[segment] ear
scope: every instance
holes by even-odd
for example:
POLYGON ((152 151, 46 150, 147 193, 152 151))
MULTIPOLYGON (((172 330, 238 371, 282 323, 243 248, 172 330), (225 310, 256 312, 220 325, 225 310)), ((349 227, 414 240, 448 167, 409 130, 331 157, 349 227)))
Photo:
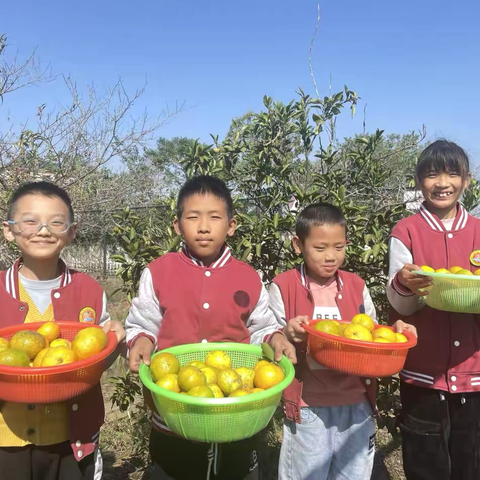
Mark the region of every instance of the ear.
POLYGON ((292 243, 296 254, 298 255, 302 254, 302 250, 303 246, 301 241, 298 236, 294 236, 292 240, 292 243))
POLYGON ((76 237, 78 230, 78 224, 74 223, 70 228, 68 232, 68 243, 71 243, 76 237))
POLYGON ((175 231, 177 234, 177 235, 181 236, 183 235, 181 231, 181 227, 180 222, 176 216, 173 223, 173 224, 175 231))
POLYGON ((466 179, 465 179, 463 187, 465 189, 467 189, 470 185, 472 178, 472 174, 473 173, 469 172, 466 179))
POLYGON ((9 242, 13 242, 15 240, 15 236, 11 229, 11 227, 9 223, 5 221, 3 223, 3 230, 5 239, 9 242))
POLYGON ((234 233, 236 229, 237 223, 236 219, 234 218, 232 218, 229 222, 229 230, 227 231, 227 235, 231 237, 234 233))

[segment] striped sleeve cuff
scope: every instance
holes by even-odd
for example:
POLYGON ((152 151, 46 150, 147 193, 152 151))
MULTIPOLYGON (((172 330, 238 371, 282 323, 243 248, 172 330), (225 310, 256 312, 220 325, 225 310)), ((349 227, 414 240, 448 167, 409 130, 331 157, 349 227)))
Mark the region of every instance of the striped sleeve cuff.
POLYGON ((127 347, 128 345, 128 350, 131 350, 138 339, 142 337, 145 337, 152 341, 152 342, 154 346, 156 345, 155 338, 151 335, 142 332, 137 335, 132 339, 128 342, 127 347))
POLYGON ((399 295, 407 297, 409 296, 413 296, 414 294, 411 290, 401 284, 398 279, 398 272, 394 277, 391 284, 394 289, 399 295))
POLYGON ((280 328, 282 329, 277 330, 270 334, 265 335, 263 342, 267 343, 271 343, 270 342, 272 338, 275 334, 279 333, 285 336, 284 332, 284 328, 280 328))

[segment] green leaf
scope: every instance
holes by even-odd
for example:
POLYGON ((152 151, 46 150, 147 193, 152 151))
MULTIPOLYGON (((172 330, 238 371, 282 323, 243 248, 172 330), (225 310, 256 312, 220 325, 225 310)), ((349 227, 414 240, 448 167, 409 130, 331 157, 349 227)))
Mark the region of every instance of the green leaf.
POLYGON ((278 228, 278 225, 279 217, 278 213, 275 213, 273 217, 273 222, 274 228, 278 228))

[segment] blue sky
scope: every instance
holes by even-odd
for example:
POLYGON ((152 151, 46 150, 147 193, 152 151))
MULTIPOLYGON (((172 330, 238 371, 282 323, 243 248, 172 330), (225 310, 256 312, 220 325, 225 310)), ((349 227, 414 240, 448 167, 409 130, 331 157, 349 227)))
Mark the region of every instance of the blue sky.
MULTIPOLYGON (((308 47, 315 27, 316 0, 245 0, 241 2, 210 0, 139 1, 133 2, 105 0, 74 2, 24 0, 20 7, 10 1, 1 7, 0 32, 8 33, 10 53, 16 50, 25 55, 36 45, 41 59, 51 62, 56 72, 71 75, 81 87, 93 82, 101 88, 112 85, 120 75, 131 90, 148 80, 147 92, 138 107, 147 107, 152 115, 158 114, 167 103, 186 102, 186 110, 158 133, 163 136, 190 136, 208 140, 208 133, 225 134, 232 118, 260 108, 264 93, 284 101, 292 100, 299 86, 313 94, 308 65, 308 47)), ((333 90, 341 89, 345 83, 362 98, 354 120, 345 112, 338 128, 339 138, 362 131, 363 105, 367 102, 367 130, 374 131, 377 127, 393 133, 404 133, 427 126, 429 140, 445 136, 465 147, 475 163, 480 163, 480 94, 480 27, 480 3, 469 0, 429 0, 379 1, 330 0, 321 2, 321 23, 312 58, 317 82, 322 95, 327 93, 329 76, 333 77, 333 90)), ((60 83, 55 83, 12 94, 0 109, 0 129, 7 113, 14 122, 34 118, 37 106, 45 102, 49 108, 68 98, 60 83)))

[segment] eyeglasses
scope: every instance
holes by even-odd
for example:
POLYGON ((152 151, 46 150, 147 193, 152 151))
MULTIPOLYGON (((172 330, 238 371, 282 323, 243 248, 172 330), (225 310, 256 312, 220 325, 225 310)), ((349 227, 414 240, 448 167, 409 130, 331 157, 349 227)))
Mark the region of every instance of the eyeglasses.
POLYGON ((23 233, 29 235, 36 234, 41 231, 45 227, 51 234, 57 235, 65 233, 75 224, 73 223, 56 220, 52 222, 42 223, 36 220, 30 220, 16 221, 8 220, 8 222, 11 226, 13 231, 16 233, 23 233))

